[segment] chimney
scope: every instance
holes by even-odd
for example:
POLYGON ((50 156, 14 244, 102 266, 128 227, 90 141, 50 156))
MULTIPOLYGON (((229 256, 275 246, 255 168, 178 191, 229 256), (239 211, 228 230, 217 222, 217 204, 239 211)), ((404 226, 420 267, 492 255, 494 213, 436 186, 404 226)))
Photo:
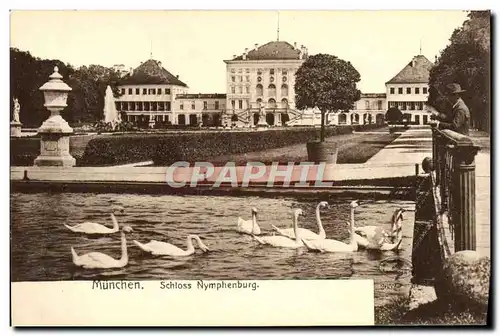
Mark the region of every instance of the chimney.
POLYGON ((161 61, 158 61, 158 66, 161 67, 162 65, 161 61))
POLYGON ((245 48, 245 54, 247 54, 249 49, 250 48, 245 48))
POLYGON ((179 75, 176 75, 177 80, 179 77, 179 75))
POLYGON ((415 67, 416 62, 414 57, 411 62, 411 66, 414 67, 415 67))
POLYGON ((258 49, 259 44, 257 43, 255 43, 255 49, 258 49))
POLYGON ((436 56, 435 54, 435 59, 434 63, 437 64, 438 60, 437 54, 436 56))
POLYGON ((236 54, 233 54, 233 59, 234 59, 238 56, 236 54))
POLYGON ((244 54, 243 52, 242 59, 245 60, 246 60, 247 56, 246 51, 244 54))
POLYGON ((294 49, 297 49, 297 42, 294 42, 294 49))
POLYGON ((299 59, 303 59, 303 50, 302 48, 299 52, 299 59))

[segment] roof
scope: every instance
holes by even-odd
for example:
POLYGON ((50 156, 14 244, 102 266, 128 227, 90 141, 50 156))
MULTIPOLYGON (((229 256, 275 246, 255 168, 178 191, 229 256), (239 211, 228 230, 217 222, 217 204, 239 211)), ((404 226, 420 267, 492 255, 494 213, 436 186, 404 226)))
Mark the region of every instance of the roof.
POLYGON ((187 87, 187 85, 181 81, 175 76, 161 66, 161 62, 157 61, 158 60, 149 59, 133 70, 133 73, 125 75, 118 83, 122 85, 127 84, 160 84, 175 85, 187 87))
POLYGON ((433 63, 428 60, 424 55, 418 55, 413 57, 412 61, 409 62, 399 73, 385 84, 398 83, 428 83, 429 77, 429 70, 433 67, 433 63))
MULTIPOLYGON (((249 51, 247 54, 246 60, 281 60, 286 59, 293 60, 297 60, 301 59, 300 56, 301 50, 294 48, 294 46, 287 42, 281 41, 271 41, 255 49, 249 51)), ((243 60, 243 56, 241 55, 232 60, 243 60)), ((304 58, 307 58, 307 51, 304 58)))
POLYGON ((361 93, 360 97, 363 98, 386 98, 386 93, 361 93))
POLYGON ((207 94, 199 93, 197 94, 180 94, 176 95, 176 99, 207 99, 211 98, 220 99, 226 99, 227 95, 225 94, 216 93, 212 94, 207 94))

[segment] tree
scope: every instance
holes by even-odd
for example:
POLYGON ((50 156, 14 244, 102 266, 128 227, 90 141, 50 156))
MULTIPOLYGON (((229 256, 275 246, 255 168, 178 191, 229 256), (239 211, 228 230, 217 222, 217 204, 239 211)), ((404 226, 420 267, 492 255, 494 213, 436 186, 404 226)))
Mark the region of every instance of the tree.
POLYGON ((466 91, 462 97, 470 109, 472 126, 485 130, 489 130, 491 108, 490 103, 490 27, 491 15, 490 11, 472 11, 468 14, 468 18, 461 27, 455 30, 450 38, 450 44, 441 52, 436 65, 430 70, 429 87, 434 90, 434 94, 429 93, 428 104, 439 110, 443 107, 449 109, 440 97, 446 85, 454 82, 460 84, 466 91))
POLYGON ((360 81, 360 75, 350 62, 342 60, 335 56, 324 54, 317 54, 308 58, 296 72, 295 79, 296 107, 300 109, 309 108, 318 108, 321 112, 321 130, 320 141, 324 142, 325 113, 329 112, 347 111, 353 108, 354 102, 360 99, 360 91, 356 88, 356 84, 360 81))
POLYGON ((390 107, 386 113, 385 118, 385 120, 389 123, 395 123, 400 122, 403 116, 403 113, 396 107, 391 107, 391 109, 390 107))

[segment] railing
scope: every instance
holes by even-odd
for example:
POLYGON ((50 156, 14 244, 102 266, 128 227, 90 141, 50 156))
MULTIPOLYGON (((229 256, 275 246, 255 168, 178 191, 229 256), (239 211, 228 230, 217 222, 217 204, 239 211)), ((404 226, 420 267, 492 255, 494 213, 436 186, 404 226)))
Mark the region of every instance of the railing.
MULTIPOLYGON (((433 159, 435 174, 433 178, 433 186, 437 200, 435 204, 438 224, 445 224, 449 229, 449 235, 454 244, 454 252, 465 250, 476 250, 475 201, 475 157, 479 149, 469 137, 450 130, 439 130, 432 127, 433 159)), ((440 238, 446 240, 445 235, 440 238)))

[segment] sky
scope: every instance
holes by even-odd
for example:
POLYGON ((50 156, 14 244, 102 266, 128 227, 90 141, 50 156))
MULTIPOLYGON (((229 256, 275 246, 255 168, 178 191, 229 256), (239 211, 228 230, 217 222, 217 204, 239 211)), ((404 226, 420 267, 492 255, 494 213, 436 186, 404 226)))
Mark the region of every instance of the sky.
POLYGON ((223 61, 243 53, 245 48, 253 49, 255 43, 261 45, 277 39, 278 15, 279 19, 279 40, 306 46, 310 54, 327 53, 351 62, 361 75, 361 81, 357 87, 364 93, 385 92, 385 83, 395 75, 416 55, 422 53, 431 61, 445 48, 454 29, 460 27, 466 18, 466 12, 458 10, 426 11, 278 11, 230 11, 68 11, 12 11, 10 17, 10 45, 42 58, 57 59, 75 66, 97 64, 108 66, 119 64, 135 68, 151 56, 161 62, 164 67, 187 84, 191 93, 226 93, 226 65, 223 61))

